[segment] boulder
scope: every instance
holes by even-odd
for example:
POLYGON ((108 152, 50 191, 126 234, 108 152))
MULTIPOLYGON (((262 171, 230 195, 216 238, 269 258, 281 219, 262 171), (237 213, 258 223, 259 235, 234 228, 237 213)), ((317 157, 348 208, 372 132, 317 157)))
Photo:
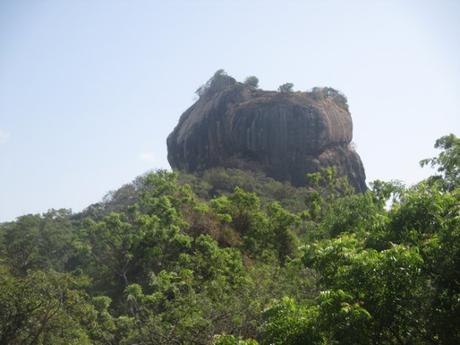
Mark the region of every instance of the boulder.
POLYGON ((197 172, 216 167, 225 167, 256 170, 260 170, 272 178, 283 181, 288 181, 297 186, 306 184, 306 173, 315 172, 323 167, 334 166, 340 176, 347 176, 351 185, 359 192, 366 190, 364 169, 360 158, 351 145, 353 130, 352 120, 345 97, 332 88, 315 88, 310 92, 281 92, 261 90, 238 82, 231 77, 224 74, 216 74, 205 86, 199 89, 200 98, 188 109, 181 116, 178 124, 167 139, 168 151, 168 159, 173 169, 189 172, 197 172))

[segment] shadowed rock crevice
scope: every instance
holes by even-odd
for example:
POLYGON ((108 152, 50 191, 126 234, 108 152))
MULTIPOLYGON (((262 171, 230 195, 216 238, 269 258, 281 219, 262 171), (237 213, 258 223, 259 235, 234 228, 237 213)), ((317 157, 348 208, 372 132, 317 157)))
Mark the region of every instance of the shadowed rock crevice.
POLYGON ((316 88, 309 92, 281 92, 259 90, 239 82, 224 74, 216 74, 206 85, 199 89, 200 98, 181 117, 177 126, 167 139, 168 151, 168 159, 173 169, 189 172, 201 171, 214 167, 224 167, 256 170, 260 170, 277 180, 288 181, 297 186, 305 184, 306 180, 305 174, 318 171, 321 167, 334 166, 339 175, 348 177, 350 184, 358 191, 366 190, 364 169, 359 156, 351 146, 353 127, 345 96, 330 88, 316 88))

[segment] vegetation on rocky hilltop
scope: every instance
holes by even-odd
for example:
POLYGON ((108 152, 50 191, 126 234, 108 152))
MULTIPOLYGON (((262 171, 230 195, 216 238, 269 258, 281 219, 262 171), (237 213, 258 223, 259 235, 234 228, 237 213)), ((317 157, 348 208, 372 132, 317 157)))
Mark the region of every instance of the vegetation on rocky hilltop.
POLYGON ((107 196, 103 201, 75 215, 66 210, 53 210, 41 215, 25 215, 12 222, 0 224, 0 344, 111 344, 383 344, 460 344, 460 140, 452 134, 440 139, 436 145, 442 151, 438 157, 422 162, 436 167, 436 175, 411 187, 392 182, 375 181, 367 192, 355 195, 331 168, 309 175, 307 186, 299 188, 268 178, 261 174, 229 169, 215 169, 195 176, 158 171, 141 177, 107 196))

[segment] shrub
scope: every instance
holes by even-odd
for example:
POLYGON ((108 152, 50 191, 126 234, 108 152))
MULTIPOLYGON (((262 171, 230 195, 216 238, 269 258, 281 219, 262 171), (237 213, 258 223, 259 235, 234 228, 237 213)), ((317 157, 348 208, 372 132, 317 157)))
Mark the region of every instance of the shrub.
POLYGON ((244 84, 252 88, 258 88, 259 79, 255 76, 250 76, 245 79, 244 84))
POLYGON ((293 91, 293 88, 294 84, 292 83, 285 83, 281 85, 280 85, 278 89, 279 92, 284 93, 288 93, 293 91))

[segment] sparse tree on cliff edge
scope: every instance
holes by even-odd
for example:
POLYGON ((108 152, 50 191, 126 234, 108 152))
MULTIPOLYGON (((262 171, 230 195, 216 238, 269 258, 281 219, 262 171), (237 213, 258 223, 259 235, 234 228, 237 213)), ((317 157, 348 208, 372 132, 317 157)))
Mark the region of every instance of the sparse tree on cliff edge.
POLYGON ((244 84, 250 86, 252 88, 258 88, 259 79, 255 76, 249 76, 245 79, 244 84))
POLYGON ((294 84, 292 83, 285 83, 281 85, 280 85, 278 89, 279 92, 284 93, 288 93, 293 91, 293 88, 294 84))
POLYGON ((202 97, 206 92, 209 88, 213 80, 214 80, 223 76, 227 76, 228 75, 226 71, 223 69, 218 69, 214 74, 207 82, 199 87, 195 92, 199 97, 202 97))

